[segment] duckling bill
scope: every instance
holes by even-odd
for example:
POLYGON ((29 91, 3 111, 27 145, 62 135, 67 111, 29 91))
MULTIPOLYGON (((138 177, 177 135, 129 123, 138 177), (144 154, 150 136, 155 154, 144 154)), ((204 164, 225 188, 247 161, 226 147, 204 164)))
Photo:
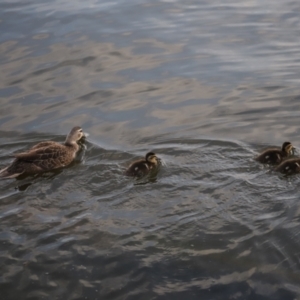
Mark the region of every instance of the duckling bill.
POLYGON ((144 159, 139 160, 132 163, 125 172, 125 175, 130 176, 137 177, 141 177, 147 175, 149 172, 157 167, 159 163, 159 159, 156 155, 156 154, 152 152, 148 152, 145 157, 144 159))
POLYGON ((5 168, 0 171, 0 178, 14 178, 20 175, 24 175, 35 174, 50 171, 67 166, 73 161, 75 157, 80 148, 77 142, 85 136, 81 128, 82 127, 75 126, 70 132, 67 136, 65 142, 62 144, 52 141, 47 141, 41 142, 35 145, 30 149, 26 152, 14 154, 15 159, 9 166, 5 168))
POLYGON ((262 163, 271 164, 279 164, 286 158, 293 154, 295 149, 291 143, 289 142, 284 142, 282 145, 281 149, 279 148, 269 148, 265 150, 259 155, 255 158, 258 161, 262 163))

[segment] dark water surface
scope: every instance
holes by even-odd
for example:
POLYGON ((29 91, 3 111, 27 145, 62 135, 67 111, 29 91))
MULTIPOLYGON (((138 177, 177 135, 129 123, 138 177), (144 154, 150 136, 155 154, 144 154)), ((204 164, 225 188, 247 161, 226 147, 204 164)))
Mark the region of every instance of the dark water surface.
POLYGON ((0 4, 0 168, 12 161, 10 155, 45 139, 63 141, 72 126, 81 125, 89 134, 84 161, 55 174, 0 181, 0 299, 97 299, 125 300, 227 299, 290 300, 300 299, 300 176, 283 177, 252 161, 255 153, 268 145, 279 145, 288 140, 300 148, 299 134, 300 118, 300 1, 220 1, 175 1, 116 0, 58 1, 2 0, 0 4), (137 182, 122 176, 123 170, 132 160, 143 155, 153 149, 165 163, 157 175, 137 182))

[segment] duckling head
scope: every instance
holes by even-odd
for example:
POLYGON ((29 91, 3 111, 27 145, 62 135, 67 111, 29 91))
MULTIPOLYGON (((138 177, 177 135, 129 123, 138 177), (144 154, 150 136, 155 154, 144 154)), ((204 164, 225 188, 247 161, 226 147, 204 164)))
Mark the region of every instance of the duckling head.
POLYGON ((145 157, 145 159, 146 161, 156 165, 159 163, 159 159, 156 155, 156 154, 152 152, 148 152, 145 157))
POLYGON ((77 126, 75 127, 73 127, 69 134, 67 136, 65 143, 66 144, 72 145, 76 143, 82 138, 85 136, 81 127, 77 126))
POLYGON ((287 155, 291 155, 294 154, 295 149, 293 145, 289 142, 284 142, 282 146, 282 151, 286 153, 287 155))

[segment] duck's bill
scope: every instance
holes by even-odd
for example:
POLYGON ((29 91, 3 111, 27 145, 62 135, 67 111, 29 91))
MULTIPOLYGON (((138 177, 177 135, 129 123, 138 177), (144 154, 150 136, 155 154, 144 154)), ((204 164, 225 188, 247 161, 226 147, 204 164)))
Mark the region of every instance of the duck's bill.
POLYGON ((86 132, 83 132, 82 138, 80 139, 86 139, 90 134, 86 132))
POLYGON ((163 166, 166 166, 167 165, 165 161, 163 159, 159 158, 158 157, 159 164, 163 166))
POLYGON ((297 152, 297 149, 294 147, 293 146, 292 151, 292 152, 294 156, 297 152))

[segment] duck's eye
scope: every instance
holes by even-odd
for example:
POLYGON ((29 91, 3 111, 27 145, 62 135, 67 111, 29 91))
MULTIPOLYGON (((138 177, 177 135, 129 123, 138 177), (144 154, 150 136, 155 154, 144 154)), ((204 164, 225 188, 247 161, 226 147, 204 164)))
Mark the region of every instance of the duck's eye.
POLYGON ((82 133, 84 131, 81 129, 79 129, 79 132, 82 133))

